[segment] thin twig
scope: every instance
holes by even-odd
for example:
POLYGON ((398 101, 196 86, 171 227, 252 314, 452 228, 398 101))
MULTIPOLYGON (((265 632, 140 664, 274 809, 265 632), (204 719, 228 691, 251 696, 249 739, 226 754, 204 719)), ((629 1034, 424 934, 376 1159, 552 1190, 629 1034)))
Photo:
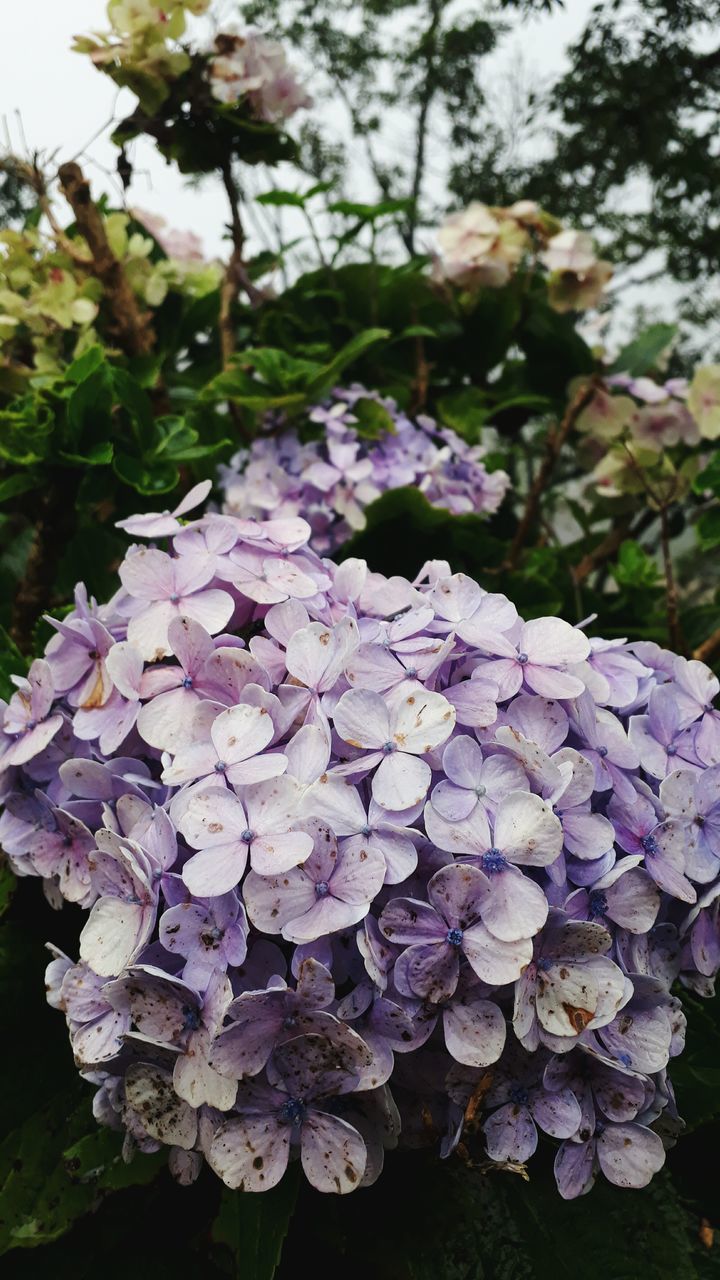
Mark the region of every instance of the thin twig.
POLYGON ((597 568, 613 555, 619 549, 629 532, 631 520, 627 519, 618 522, 605 536, 594 549, 585 555, 570 571, 574 582, 579 585, 597 568))
POLYGON ((233 175, 231 162, 228 158, 222 166, 222 180, 229 201, 231 219, 230 226, 233 247, 220 290, 220 305, 219 328, 221 355, 223 368, 227 368, 235 350, 235 330, 232 317, 232 310, 242 287, 253 306, 265 299, 266 294, 252 283, 244 263, 245 234, 240 215, 240 192, 233 175))
POLYGON ((430 109, 437 90, 436 59, 438 34, 442 16, 442 7, 441 0, 430 0, 430 22, 427 30, 422 37, 421 48, 425 63, 425 75, 423 85, 419 95, 419 109, 416 134, 415 158, 410 196, 413 203, 409 213, 407 225, 407 237, 411 254, 415 252, 415 236, 418 218, 418 204, 421 193, 426 160, 427 136, 430 109))
POLYGON ((674 649, 678 652, 682 652, 685 648, 679 618, 677 585, 674 573, 670 544, 668 520, 668 505, 663 505, 660 509, 660 539, 665 581, 666 607, 667 626, 669 638, 674 649))
POLYGON ((720 628, 718 628, 703 642, 693 651, 692 657, 697 660, 702 662, 709 663, 720 653, 720 628))
POLYGON ((668 511, 673 502, 677 489, 677 480, 672 491, 662 498, 651 485, 643 469, 635 457, 627 442, 623 441, 623 446, 627 454, 632 468, 636 473, 648 496, 657 508, 660 522, 660 539, 665 585, 667 629, 669 641, 678 652, 684 653, 686 648, 679 619, 678 595, 671 554, 668 518, 668 511))
POLYGON ((543 493, 547 486, 563 446, 578 417, 594 395, 597 385, 597 378, 593 376, 580 387, 571 401, 558 427, 549 433, 543 460, 527 495, 524 510, 503 567, 508 570, 514 570, 517 566, 524 546, 530 531, 537 518, 543 493))

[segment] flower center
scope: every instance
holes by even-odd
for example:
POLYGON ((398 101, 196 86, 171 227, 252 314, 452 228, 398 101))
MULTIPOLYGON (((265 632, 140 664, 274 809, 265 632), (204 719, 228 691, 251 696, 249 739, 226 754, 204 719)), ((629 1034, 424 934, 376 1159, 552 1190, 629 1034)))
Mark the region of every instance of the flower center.
POLYGON ((499 874, 505 870, 508 864, 507 860, 503 854, 496 848, 492 848, 481 857, 482 869, 489 875, 499 874))
POLYGON ((302 1125, 306 1111, 306 1105, 302 1099, 289 1097, 280 1109, 279 1116, 280 1122, 298 1127, 302 1125))
POLYGON ((297 1025, 297 1018, 293 1015, 289 1015, 284 1018, 283 1024, 283 1030, 290 1030, 294 1029, 297 1025))
POLYGON ((214 766, 214 771, 220 774, 225 773, 228 767, 226 762, 218 760, 214 766))
POLYGON ((487 793, 487 789, 483 784, 478 784, 474 789, 474 793, 478 799, 484 797, 487 793))
POLYGON ((372 828, 367 824, 361 829, 360 833, 363 837, 368 838, 372 835, 372 828))
POLYGON ((462 944, 463 940, 463 932, 460 928, 454 927, 449 929, 446 935, 446 942, 453 947, 459 948, 462 944))
POLYGON ((184 1006, 182 1009, 184 1029, 188 1031, 195 1031, 200 1027, 201 1023, 200 1016, 198 1010, 190 1006, 184 1006))
POLYGON ((529 660, 528 654, 524 652, 520 652, 517 656, 517 660, 521 665, 525 665, 529 660))
POLYGON ((316 882, 315 889, 315 893, 318 898, 323 898, 327 896, 329 892, 329 887, 328 883, 324 881, 316 882))
POLYGON ((388 755, 393 753, 396 749, 395 743, 388 741, 382 746, 382 754, 388 755))
POLYGON ((602 891, 594 890, 589 894, 589 913, 590 919, 594 919, 604 916, 607 911, 608 904, 606 895, 602 891))
POLYGON ((254 833, 249 829, 245 829, 241 834, 240 838, 243 843, 250 844, 254 837, 254 833))
POLYGON ((677 747, 672 744, 667 746, 666 751, 667 755, 673 757, 677 752, 677 747))
POLYGON ((518 1106, 526 1105, 529 1097, 528 1092, 523 1086, 514 1086, 510 1091, 510 1101, 514 1104, 518 1106))
POLYGON ((605 746, 601 746, 597 748, 597 753, 601 758, 605 758, 608 754, 608 748, 605 746))
POLYGON ((170 603, 176 604, 179 602, 180 598, 179 594, 173 592, 170 597, 170 603))
POLYGON ((641 838, 640 843, 645 853, 651 856, 657 856, 660 852, 659 847, 655 838, 651 833, 641 838))
POLYGON ((190 690, 193 686, 193 680, 191 676, 185 676, 182 682, 182 687, 190 690))

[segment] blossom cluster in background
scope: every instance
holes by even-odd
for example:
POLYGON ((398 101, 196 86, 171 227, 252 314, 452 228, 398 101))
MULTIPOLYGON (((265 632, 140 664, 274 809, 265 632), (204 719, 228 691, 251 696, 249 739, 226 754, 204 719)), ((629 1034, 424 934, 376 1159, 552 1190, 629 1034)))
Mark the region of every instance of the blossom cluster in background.
POLYGON ((274 1186, 295 1157, 315 1188, 343 1194, 378 1178, 387 1147, 430 1144, 443 1154, 482 1141, 492 1162, 525 1164, 544 1134, 556 1147, 557 1187, 568 1199, 588 1191, 599 1172, 618 1186, 642 1187, 663 1164, 666 1146, 680 1128, 666 1067, 683 1046, 684 1018, 673 982, 708 996, 720 961, 720 716, 712 704, 720 686, 708 668, 649 644, 593 639, 556 617, 523 621, 511 601, 434 560, 412 582, 371 572, 359 559, 336 565, 309 549, 310 527, 295 516, 260 522, 216 514, 185 522, 208 488, 203 484, 177 510, 125 520, 126 531, 151 543, 128 548, 114 599, 100 607, 82 591, 2 713, 0 841, 18 875, 42 876, 50 900, 78 903, 87 913, 77 962, 56 952, 48 971, 49 1000, 66 1015, 78 1069, 95 1088, 96 1119, 125 1132, 125 1154, 168 1146, 170 1167, 183 1184, 195 1179, 204 1161, 231 1187, 259 1191, 274 1186))
POLYGON ((309 422, 320 436, 303 443, 296 429, 269 420, 266 434, 255 439, 249 449, 239 451, 228 466, 219 471, 227 512, 244 518, 283 518, 301 515, 311 526, 311 546, 321 554, 329 554, 365 525, 365 508, 385 491, 404 486, 416 486, 432 505, 460 514, 493 514, 502 502, 510 482, 505 471, 488 472, 483 462, 485 451, 481 446, 470 446, 452 430, 421 414, 414 421, 391 400, 356 384, 346 389, 336 389, 328 402, 309 411, 309 422), (383 418, 379 431, 363 435, 363 409, 379 410, 383 418))
POLYGON ((437 231, 439 255, 435 268, 436 276, 471 291, 484 287, 499 288, 507 285, 521 266, 531 261, 540 263, 547 270, 548 302, 558 312, 587 310, 597 305, 612 274, 612 264, 597 257, 592 237, 587 233, 563 228, 560 222, 531 201, 523 199, 508 207, 495 207, 474 201, 466 208, 449 216, 437 231))
MULTIPOLYGON (((87 270, 92 257, 84 239, 78 232, 65 232, 62 243, 55 243, 35 226, 18 230, 10 228, 0 231, 0 345, 15 374, 36 371, 46 374, 58 372, 68 357, 78 356, 99 339, 95 325, 103 295, 102 285, 87 270)), ((159 307, 171 291, 197 298, 218 288, 221 274, 220 264, 203 261, 200 244, 191 234, 168 231, 156 237, 169 256, 155 261, 152 256, 153 240, 133 226, 129 214, 117 211, 103 214, 103 228, 110 247, 120 263, 135 297, 152 308, 159 307)), ((157 216, 138 211, 137 218, 154 236, 159 229, 157 216)))
POLYGON ((704 365, 695 369, 692 379, 674 378, 662 383, 650 377, 632 377, 621 374, 611 375, 606 381, 606 389, 598 388, 593 399, 578 420, 578 428, 602 440, 613 440, 626 431, 634 442, 657 452, 681 443, 691 446, 720 437, 720 365, 704 365))
POLYGON ((611 374, 598 384, 590 401, 577 418, 577 430, 586 438, 597 460, 589 480, 607 497, 621 497, 630 493, 648 493, 648 484, 656 495, 671 489, 673 500, 680 498, 701 471, 707 443, 720 437, 720 365, 697 366, 691 379, 671 378, 664 382, 648 376, 635 377, 621 373, 611 374))
POLYGON ((244 99, 248 102, 253 115, 259 120, 276 123, 286 120, 300 108, 312 106, 312 100, 307 94, 289 63, 282 45, 256 31, 248 30, 241 33, 223 32, 216 37, 215 46, 218 53, 211 59, 209 73, 212 94, 220 101, 229 104, 244 99))

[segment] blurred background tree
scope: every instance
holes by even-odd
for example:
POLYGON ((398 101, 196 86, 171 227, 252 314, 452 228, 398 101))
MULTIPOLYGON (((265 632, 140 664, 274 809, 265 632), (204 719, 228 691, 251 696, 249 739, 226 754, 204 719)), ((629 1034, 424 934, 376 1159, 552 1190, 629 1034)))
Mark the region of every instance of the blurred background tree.
POLYGON ((624 265, 616 286, 632 290, 634 308, 645 321, 655 317, 659 281, 684 324, 684 343, 690 355, 720 350, 717 275, 720 264, 720 149, 716 144, 720 106, 720 5, 689 0, 602 0, 589 11, 585 27, 567 51, 568 67, 554 82, 544 82, 517 58, 497 78, 491 58, 514 33, 521 40, 526 20, 564 8, 553 0, 506 0, 494 7, 447 0, 250 0, 240 6, 245 20, 280 35, 305 54, 319 106, 332 99, 343 111, 316 111, 302 134, 304 162, 317 178, 340 180, 364 161, 375 179, 377 198, 415 200, 400 231, 407 250, 423 248, 422 228, 436 225, 440 212, 478 200, 501 205, 526 196, 562 213, 570 222, 605 232, 607 256, 624 265), (342 145, 344 128, 355 135, 355 145, 342 145))

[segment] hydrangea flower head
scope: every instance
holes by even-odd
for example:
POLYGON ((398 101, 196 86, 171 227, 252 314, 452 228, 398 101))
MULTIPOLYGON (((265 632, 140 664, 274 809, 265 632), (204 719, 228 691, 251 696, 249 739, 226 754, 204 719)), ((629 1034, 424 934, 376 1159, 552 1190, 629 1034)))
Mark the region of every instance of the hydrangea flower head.
MULTIPOLYGON (((2 712, 0 838, 11 865, 86 912, 77 962, 55 951, 47 973, 48 999, 65 1014, 78 1067, 96 1089, 95 1115, 124 1134, 125 1156, 167 1147, 170 1169, 187 1185, 206 1163, 230 1187, 258 1193, 275 1186, 295 1159, 318 1191, 343 1195, 380 1177, 386 1148, 425 1141, 447 1156, 458 1143, 483 1143, 490 1161, 524 1165, 541 1141, 555 1144, 557 1188, 565 1198, 586 1193, 600 1173, 618 1186, 643 1187, 663 1164, 666 1134, 678 1130, 666 1068, 683 1047, 684 1018, 673 982, 710 995, 720 962, 720 792, 718 684, 708 669, 648 645, 592 638, 558 618, 521 619, 511 601, 437 561, 422 567, 414 583, 371 572, 357 559, 337 566, 312 549, 313 529, 291 505, 268 520, 195 513, 197 491, 173 511, 130 518, 124 528, 152 544, 130 546, 119 571, 122 590, 100 607, 78 586, 75 605, 2 712)), ((333 466, 345 484, 358 459, 334 455, 333 466)))

